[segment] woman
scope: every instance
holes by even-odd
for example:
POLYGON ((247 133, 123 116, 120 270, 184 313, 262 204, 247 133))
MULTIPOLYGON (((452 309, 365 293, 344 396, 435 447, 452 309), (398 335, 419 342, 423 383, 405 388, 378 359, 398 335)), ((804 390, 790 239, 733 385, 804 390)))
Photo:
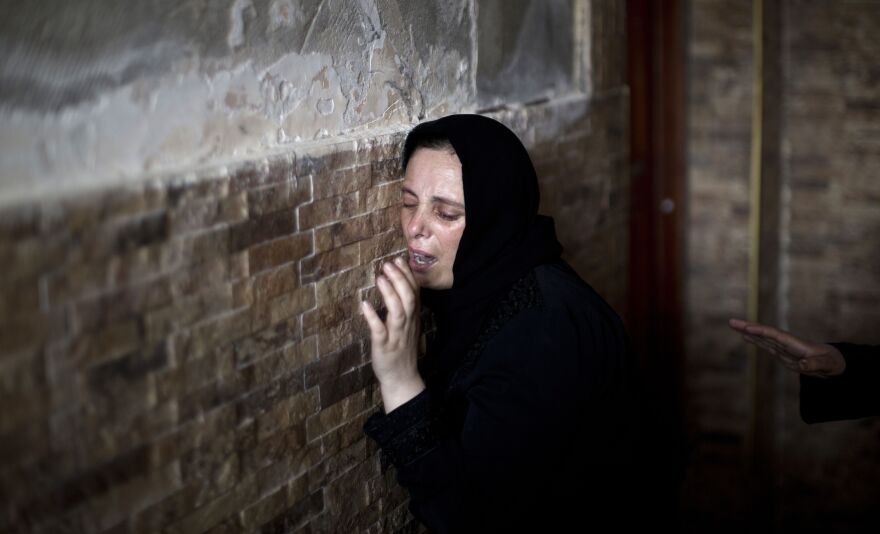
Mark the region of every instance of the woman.
POLYGON ((526 528, 551 529, 590 524, 604 516, 615 516, 627 489, 633 422, 624 330, 615 312, 562 261, 552 219, 537 214, 539 199, 537 178, 525 148, 511 131, 497 121, 477 115, 455 115, 416 126, 406 138, 402 160, 405 171, 401 224, 408 246, 409 262, 386 263, 376 283, 388 312, 384 322, 366 301, 362 310, 371 332, 372 365, 381 389, 384 411, 369 418, 364 429, 397 468, 399 482, 409 491, 411 512, 433 532, 487 532, 526 528), (420 302, 433 312, 437 328, 423 363, 417 363, 420 302))

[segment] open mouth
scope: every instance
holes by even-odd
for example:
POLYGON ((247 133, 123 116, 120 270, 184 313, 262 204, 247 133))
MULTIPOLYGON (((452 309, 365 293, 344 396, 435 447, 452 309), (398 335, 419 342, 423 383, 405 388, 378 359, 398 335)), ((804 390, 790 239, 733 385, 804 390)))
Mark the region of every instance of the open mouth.
POLYGON ((410 258, 410 262, 411 266, 424 268, 429 266, 436 262, 437 258, 433 256, 416 252, 411 249, 409 254, 410 258))

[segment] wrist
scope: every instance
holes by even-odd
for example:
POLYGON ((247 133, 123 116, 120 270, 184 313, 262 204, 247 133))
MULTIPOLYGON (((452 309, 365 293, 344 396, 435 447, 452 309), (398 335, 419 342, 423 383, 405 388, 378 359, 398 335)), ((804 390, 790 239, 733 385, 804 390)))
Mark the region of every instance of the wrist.
POLYGON ((389 413, 410 400, 426 389, 425 384, 419 375, 406 380, 400 380, 380 382, 380 388, 385 414, 389 413))

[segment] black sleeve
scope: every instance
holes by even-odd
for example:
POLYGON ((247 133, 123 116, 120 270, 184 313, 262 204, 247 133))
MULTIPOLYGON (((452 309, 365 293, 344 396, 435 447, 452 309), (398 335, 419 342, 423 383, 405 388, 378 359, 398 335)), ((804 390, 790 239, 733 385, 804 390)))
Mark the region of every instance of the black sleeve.
POLYGON ((807 423, 813 423, 866 417, 880 415, 880 350, 880 346, 859 345, 847 343, 832 343, 845 357, 846 365, 844 373, 836 377, 823 378, 800 375, 800 408, 801 418, 807 423))
MULTIPOLYGON (((555 461, 562 457, 578 410, 580 368, 577 331, 567 317, 529 309, 510 321, 487 346, 480 358, 478 380, 467 392, 467 410, 461 432, 443 433, 433 418, 429 395, 423 393, 387 415, 376 414, 366 423, 365 430, 391 458, 398 471, 398 481, 410 492, 410 510, 433 532, 494 532, 525 526, 521 524, 505 524, 523 517, 519 512, 533 509, 548 485, 541 482, 558 474, 555 461)), ((603 343, 615 343, 616 336, 591 335, 594 345, 586 350, 616 352, 620 347, 599 347, 603 343)))

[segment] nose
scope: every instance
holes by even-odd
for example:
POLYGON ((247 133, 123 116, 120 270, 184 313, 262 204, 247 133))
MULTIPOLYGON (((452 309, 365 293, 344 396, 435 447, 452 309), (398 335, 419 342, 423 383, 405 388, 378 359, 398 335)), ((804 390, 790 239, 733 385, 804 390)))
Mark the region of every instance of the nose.
POLYGON ((410 238, 423 237, 427 237, 428 233, 428 226, 426 222, 426 215, 423 210, 420 208, 410 214, 409 218, 406 222, 406 229, 410 238))

